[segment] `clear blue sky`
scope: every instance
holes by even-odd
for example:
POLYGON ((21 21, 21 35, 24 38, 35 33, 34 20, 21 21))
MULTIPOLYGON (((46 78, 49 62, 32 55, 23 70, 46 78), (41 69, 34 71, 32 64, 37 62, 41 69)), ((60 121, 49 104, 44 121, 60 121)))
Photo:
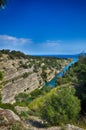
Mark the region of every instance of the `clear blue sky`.
POLYGON ((4 49, 19 50, 29 54, 74 54, 79 53, 84 50, 85 52, 86 50, 86 0, 7 0, 7 4, 6 7, 1 10, 0 11, 0 49, 4 49))

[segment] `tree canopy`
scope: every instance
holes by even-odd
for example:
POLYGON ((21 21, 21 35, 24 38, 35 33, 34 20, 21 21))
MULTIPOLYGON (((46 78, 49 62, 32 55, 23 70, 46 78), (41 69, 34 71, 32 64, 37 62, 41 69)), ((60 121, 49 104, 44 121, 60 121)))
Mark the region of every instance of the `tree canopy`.
POLYGON ((53 94, 47 99, 46 100, 43 105, 41 109, 41 117, 51 125, 61 125, 62 123, 64 124, 69 122, 69 123, 76 120, 79 114, 80 110, 80 101, 75 95, 75 89, 73 88, 63 88, 57 92, 53 94))

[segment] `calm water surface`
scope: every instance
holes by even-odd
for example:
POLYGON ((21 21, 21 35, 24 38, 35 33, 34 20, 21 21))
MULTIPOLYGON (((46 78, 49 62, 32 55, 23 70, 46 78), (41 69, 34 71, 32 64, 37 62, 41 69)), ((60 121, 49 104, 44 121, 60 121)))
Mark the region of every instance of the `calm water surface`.
POLYGON ((58 77, 60 77, 64 76, 64 75, 69 68, 78 61, 78 58, 77 57, 72 59, 74 60, 72 61, 62 69, 59 73, 55 75, 56 76, 44 85, 46 86, 50 86, 55 87, 55 83, 58 77))

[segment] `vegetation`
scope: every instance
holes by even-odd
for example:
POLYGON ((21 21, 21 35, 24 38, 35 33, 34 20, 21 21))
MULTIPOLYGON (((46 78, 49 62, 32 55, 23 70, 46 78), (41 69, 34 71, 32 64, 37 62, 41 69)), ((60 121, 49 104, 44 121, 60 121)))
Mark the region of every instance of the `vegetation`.
POLYGON ((3 80, 4 77, 3 72, 0 71, 0 81, 3 80))
POLYGON ((9 109, 15 112, 16 113, 15 107, 11 104, 5 103, 4 105, 0 100, 0 107, 4 109, 9 109))
POLYGON ((27 69, 28 67, 28 65, 26 64, 21 64, 20 67, 24 67, 22 68, 27 69))
POLYGON ((26 128, 24 128, 24 126, 20 123, 12 123, 14 124, 10 125, 9 130, 26 130, 26 128))
POLYGON ((64 77, 58 79, 57 82, 60 86, 59 86, 56 88, 54 88, 44 95, 36 98, 29 104, 29 108, 34 112, 36 112, 32 114, 36 115, 36 113, 38 113, 37 115, 39 116, 46 121, 51 125, 54 125, 68 123, 72 122, 72 123, 81 127, 82 127, 86 128, 86 114, 85 116, 86 110, 86 57, 84 56, 85 57, 80 57, 79 61, 68 70, 68 71, 64 76, 64 77), (79 119, 76 121, 77 117, 79 119), (66 85, 66 83, 68 84, 70 85, 66 85), (75 86, 75 90, 74 88, 75 86), (69 86, 71 87, 68 87, 69 86), (65 87, 67 88, 64 88, 65 87))
MULTIPOLYGON (((64 76, 57 79, 56 88, 48 87, 44 87, 40 89, 37 89, 30 93, 29 94, 25 93, 21 93, 17 95, 16 94, 15 100, 16 98, 16 103, 12 105, 8 104, 5 104, 1 103, 1 95, 0 98, 0 107, 4 108, 5 109, 10 109, 16 112, 15 110, 15 106, 28 106, 29 110, 29 114, 38 116, 40 117, 50 125, 63 125, 67 123, 72 123, 76 125, 77 124, 81 126, 85 126, 86 120, 85 114, 86 112, 86 58, 85 56, 83 57, 80 56, 78 62, 72 66, 70 68, 64 76)), ((46 83, 47 76, 48 76, 46 72, 49 68, 50 69, 52 73, 53 69, 53 68, 57 70, 61 68, 64 61, 61 59, 52 58, 36 57, 32 56, 28 56, 20 52, 5 50, 1 50, 0 53, 1 57, 3 54, 7 54, 9 59, 13 60, 14 59, 19 59, 18 67, 22 67, 25 69, 30 68, 32 67, 34 72, 36 73, 39 72, 39 68, 41 68, 42 74, 41 72, 41 76, 44 80, 46 83), (22 58, 27 60, 25 61, 27 62, 23 62, 22 58)), ((27 118, 28 116, 28 112, 22 112, 20 116, 27 118)), ((4 77, 3 72, 0 71, 0 80, 3 80, 4 77)), ((27 78, 29 74, 30 73, 25 72, 22 76, 24 77, 22 78, 27 78)), ((15 126, 11 126, 15 129, 17 129, 17 127, 15 126)))
MULTIPOLYGON (((68 59, 63 59, 51 57, 46 57, 36 56, 32 56, 26 55, 23 53, 19 51, 14 51, 16 50, 11 51, 8 49, 6 50, 2 49, 4 50, 0 50, 0 55, 1 55, 0 59, 3 63, 4 60, 13 62, 12 65, 13 69, 15 68, 19 71, 23 69, 28 69, 29 72, 29 69, 33 72, 31 73, 35 72, 33 73, 38 73, 38 74, 41 78, 40 84, 43 83, 47 82, 52 77, 60 70, 62 69, 62 68, 65 64, 70 62, 70 60, 68 59), (42 83, 41 81, 42 81, 43 81, 42 83)), ((7 71, 8 74, 9 72, 8 70, 5 65, 2 69, 4 70, 2 71, 7 71)), ((23 77, 25 77, 23 78, 28 77, 29 74, 24 74, 23 77)), ((6 81, 6 83, 8 82, 10 81, 6 81)), ((12 81, 15 80, 14 78, 12 81)))
POLYGON ((30 74, 26 72, 23 74, 23 78, 27 78, 29 75, 30 74))
POLYGON ((70 83, 75 87, 76 91, 76 95, 80 100, 81 104, 81 108, 80 117, 78 121, 78 123, 79 125, 85 127, 86 129, 86 55, 80 55, 79 57, 79 61, 71 67, 70 68, 64 76, 65 77, 59 78, 58 77, 57 84, 61 85, 66 83, 70 83))
POLYGON ((25 93, 21 93, 19 94, 15 97, 16 101, 17 102, 13 105, 24 106, 28 106, 28 104, 29 104, 35 99, 38 97, 40 97, 44 95, 52 89, 51 87, 44 87, 41 89, 36 89, 32 92, 29 94, 25 93))
POLYGON ((7 0, 0 0, 0 7, 3 7, 5 5, 6 1, 7 0))
POLYGON ((58 124, 60 125, 66 123, 74 122, 79 116, 80 108, 80 101, 75 95, 75 89, 71 87, 67 87, 70 85, 64 85, 64 86, 51 89, 50 91, 42 96, 39 97, 35 99, 30 103, 28 107, 32 110, 33 113, 34 111, 33 115, 37 115, 41 117, 44 121, 46 121, 51 125, 58 125, 58 124))
POLYGON ((77 118, 79 114, 80 110, 80 102, 78 98, 76 96, 75 98, 75 94, 74 96, 75 92, 74 88, 63 88, 61 89, 57 92, 53 94, 44 102, 42 107, 41 110, 41 117, 50 124, 53 125, 60 125, 65 123, 69 123, 75 121, 77 118))
POLYGON ((67 82, 72 82, 73 84, 77 84, 86 83, 86 57, 80 57, 79 61, 76 63, 71 67, 69 69, 64 76, 65 77, 59 78, 57 79, 57 83, 62 84, 69 83, 67 82))
POLYGON ((19 58, 17 59, 25 58, 25 59, 29 57, 30 56, 28 56, 23 53, 19 51, 14 51, 16 50, 10 51, 8 48, 7 50, 5 49, 1 50, 0 49, 0 54, 8 54, 8 55, 10 59, 19 58))
POLYGON ((57 84, 61 84, 59 85, 64 84, 70 82, 72 83, 70 84, 73 84, 76 89, 76 94, 81 101, 81 109, 82 107, 81 112, 85 114, 86 110, 86 56, 81 56, 80 55, 79 60, 76 64, 71 67, 65 75, 64 77, 60 78, 57 80, 57 84))

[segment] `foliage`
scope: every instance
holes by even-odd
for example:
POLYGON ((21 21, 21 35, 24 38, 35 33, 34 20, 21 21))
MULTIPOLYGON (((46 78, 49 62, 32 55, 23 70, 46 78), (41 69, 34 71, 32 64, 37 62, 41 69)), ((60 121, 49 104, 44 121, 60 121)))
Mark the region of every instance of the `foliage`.
POLYGON ((7 0, 0 0, 0 7, 3 7, 5 5, 6 1, 7 0))
MULTIPOLYGON (((74 83, 75 80, 73 79, 78 79, 76 80, 77 82, 75 83, 79 83, 79 84, 84 82, 85 84, 86 82, 86 57, 85 56, 83 57, 81 59, 81 56, 78 62, 74 65, 71 67, 70 68, 63 78, 61 79, 62 83, 62 84, 66 82, 72 81, 70 82, 74 83), (64 81, 65 82, 63 82, 63 81, 64 81)), ((58 81, 57 80, 57 82, 58 82, 58 81)))
POLYGON ((30 74, 26 72, 23 74, 23 78, 27 78, 29 75, 30 74))
POLYGON ((3 80, 4 76, 2 72, 0 70, 0 80, 3 80))
POLYGON ((75 92, 75 89, 73 88, 63 88, 61 89, 57 92, 53 94, 47 99, 46 100, 43 105, 41 109, 41 117, 45 120, 52 125, 59 125, 57 124, 61 125, 63 123, 67 123, 73 121, 75 121, 77 118, 80 111, 80 102, 78 98, 74 96, 75 92))
POLYGON ((16 114, 16 111, 13 105, 6 103, 1 103, 1 100, 0 103, 0 107, 4 109, 9 109, 15 112, 16 114))
POLYGON ((15 100, 16 98, 16 103, 13 105, 26 106, 27 106, 30 101, 31 103, 32 98, 31 100, 30 94, 23 93, 19 93, 21 94, 16 95, 15 100))
POLYGON ((41 75, 41 76, 46 83, 46 81, 47 75, 45 71, 43 69, 41 75))
POLYGON ((0 53, 5 54, 9 54, 10 52, 10 50, 8 49, 2 49, 4 50, 0 50, 0 53))
POLYGON ((0 50, 0 53, 3 54, 8 54, 8 55, 10 59, 19 58, 19 59, 23 58, 27 59, 25 58, 29 58, 29 56, 24 54, 25 53, 23 53, 19 51, 14 51, 16 50, 11 51, 8 49, 2 49, 4 50, 0 50))
POLYGON ((13 123, 9 128, 9 130, 26 130, 26 128, 24 128, 23 124, 18 122, 17 123, 13 123))
POLYGON ((25 93, 21 93, 17 95, 16 94, 15 100, 16 98, 16 102, 15 105, 23 106, 27 106, 29 104, 35 99, 38 97, 40 97, 47 93, 48 92, 53 88, 51 87, 44 87, 41 89, 36 89, 29 94, 25 93))
POLYGON ((77 95, 81 102, 81 114, 85 114, 86 112, 86 56, 84 55, 85 56, 80 56, 79 59, 79 61, 69 69, 67 73, 66 73, 64 77, 60 78, 57 79, 57 84, 61 85, 62 84, 66 84, 64 83, 70 82, 75 86, 76 90, 76 97, 77 95))
POLYGON ((28 65, 26 64, 21 64, 20 67, 24 67, 22 68, 27 69, 28 67, 28 65))
POLYGON ((28 118, 28 112, 24 111, 21 111, 20 115, 19 116, 21 117, 28 118))
POLYGON ((0 57, 2 57, 2 53, 0 51, 0 57))

